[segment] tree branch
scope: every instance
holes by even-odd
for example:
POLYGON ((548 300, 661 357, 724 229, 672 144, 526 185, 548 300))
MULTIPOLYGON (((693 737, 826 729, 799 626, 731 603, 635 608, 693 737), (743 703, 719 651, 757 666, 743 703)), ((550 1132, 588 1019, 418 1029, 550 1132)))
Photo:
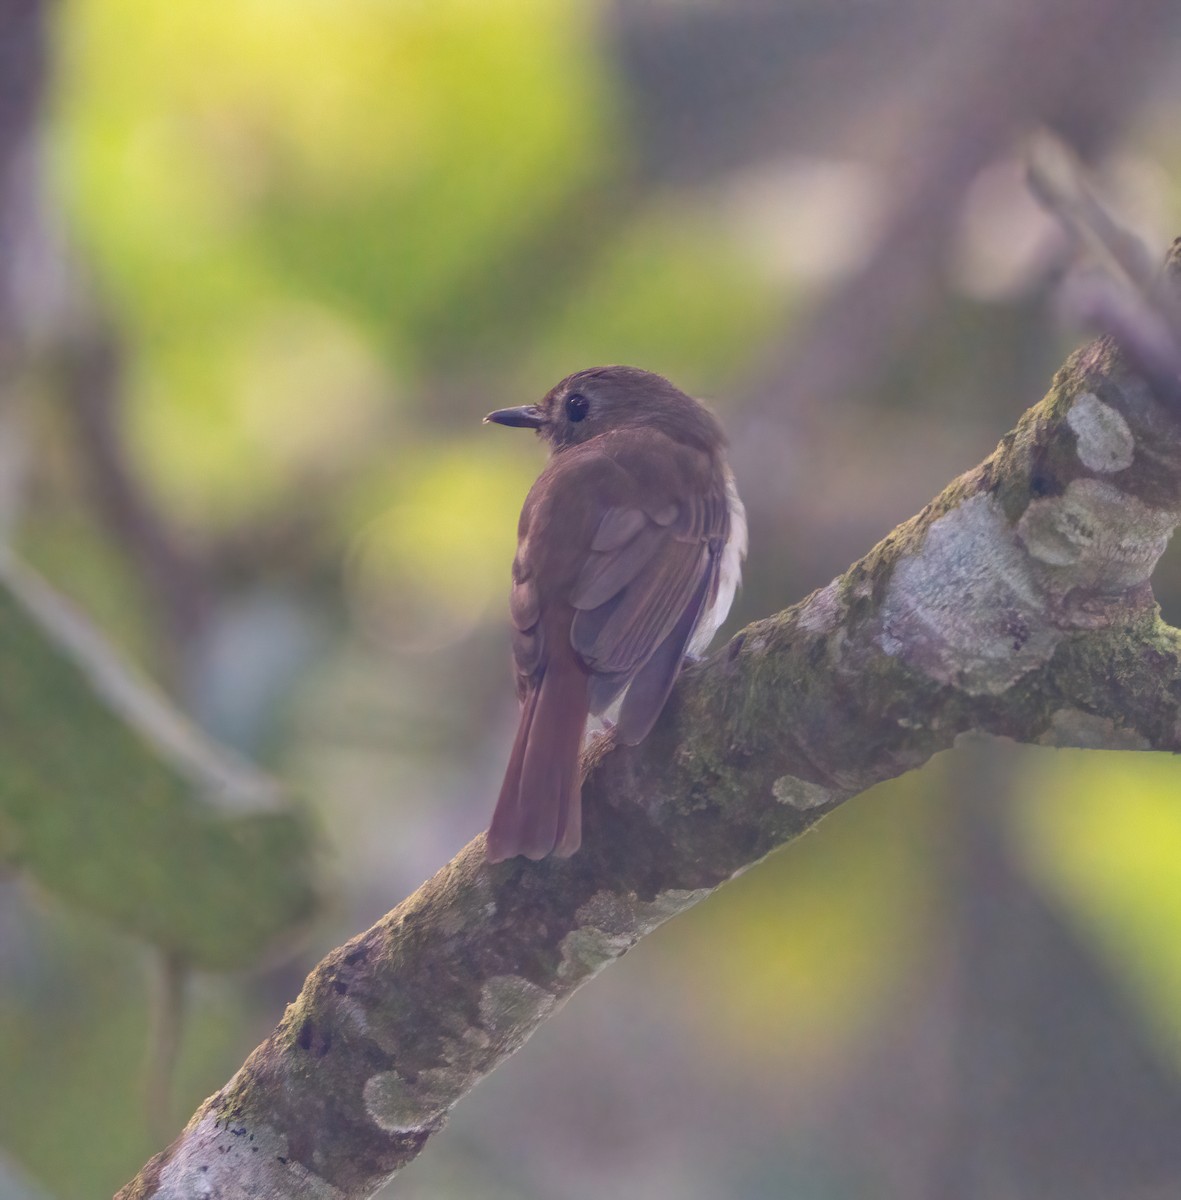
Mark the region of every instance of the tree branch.
POLYGON ((1078 351, 1056 376, 1050 392, 980 466, 964 475, 845 574, 792 608, 752 625, 683 677, 655 732, 638 748, 615 747, 604 736, 587 753, 584 848, 573 859, 486 865, 481 837, 384 919, 322 960, 278 1026, 223 1089, 204 1103, 179 1138, 118 1195, 122 1198, 217 1196, 365 1197, 418 1154, 460 1097, 511 1053, 576 989, 654 928, 809 827, 840 802, 884 779, 915 768, 971 730, 1055 745, 1181 750, 1181 634, 1160 621, 1148 580, 1181 513, 1181 421, 1169 395, 1159 398, 1106 337, 1078 351))

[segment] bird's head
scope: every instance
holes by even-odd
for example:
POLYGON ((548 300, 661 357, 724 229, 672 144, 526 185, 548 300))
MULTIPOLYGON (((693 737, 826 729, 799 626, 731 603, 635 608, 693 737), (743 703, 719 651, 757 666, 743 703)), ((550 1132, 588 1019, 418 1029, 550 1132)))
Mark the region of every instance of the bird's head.
POLYGON ((656 429, 670 437, 712 453, 719 452, 726 442, 720 426, 710 411, 660 375, 628 366, 606 366, 579 371, 560 382, 537 404, 499 410, 486 415, 485 422, 534 429, 556 452, 613 431, 656 429))

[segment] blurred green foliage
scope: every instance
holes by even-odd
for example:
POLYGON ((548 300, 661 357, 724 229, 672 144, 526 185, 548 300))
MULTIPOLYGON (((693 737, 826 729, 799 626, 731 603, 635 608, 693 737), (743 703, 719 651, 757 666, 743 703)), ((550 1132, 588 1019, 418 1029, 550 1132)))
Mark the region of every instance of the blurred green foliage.
POLYGON ((1176 757, 1162 754, 1062 751, 1027 754, 1012 807, 1012 825, 1017 846, 1031 870, 1082 931, 1092 939, 1126 984, 1167 1052, 1181 1065, 1181 889, 1178 885, 1177 864, 1181 859, 1181 809, 1178 804, 1179 768, 1176 757))
MULTIPOLYGON (((783 278, 774 284, 709 192, 641 187, 627 99, 607 47, 602 3, 528 0, 249 0, 229 7, 196 0, 66 0, 57 8, 48 140, 56 202, 124 351, 124 429, 135 470, 162 511, 211 555, 226 599, 266 584, 328 629, 314 667, 293 686, 296 728, 275 717, 266 751, 320 807, 338 855, 343 895, 316 938, 322 949, 390 906, 484 821, 512 705, 501 619, 517 511, 541 457, 529 438, 478 426, 486 410, 536 397, 568 371, 603 361, 633 362, 667 373, 692 392, 723 399, 801 299, 783 278)), ((52 900, 36 910, 27 967, 0 988, 0 1132, 6 1147, 62 1197, 90 1197, 123 1182, 150 1150, 136 1111, 146 1009, 141 944, 111 931, 110 923, 216 968, 254 963, 273 934, 309 913, 307 828, 294 818, 278 832, 280 858, 297 868, 274 887, 247 866, 265 839, 255 823, 211 818, 110 712, 90 708, 76 668, 31 636, 24 616, 0 604, 9 736, 28 740, 0 769, 0 849, 28 866, 52 900), (96 799, 116 793, 140 815, 126 826, 105 827, 96 799), (74 753, 58 760, 42 744, 55 731, 74 753), (34 789, 61 791, 60 805, 33 804, 34 789), (55 904, 62 897, 92 912, 81 919, 55 904), (165 847, 189 852, 177 870, 165 847)), ((652 967, 663 1018, 679 1021, 732 1073, 838 1058, 907 987, 939 933, 946 764, 939 762, 857 801, 660 935, 652 967)), ((1142 756, 1043 754, 1023 774, 1010 832, 1033 874, 1101 948, 1174 1050, 1181 1046, 1174 762, 1142 756)), ((150 663, 154 617, 123 553, 83 504, 59 427, 46 420, 37 449, 59 492, 34 496, 20 531, 21 550, 150 663)), ((949 307, 925 352, 895 366, 880 401, 917 445, 926 434, 921 387, 950 390, 972 373, 989 396, 1019 334, 1043 347, 1047 333, 1020 308, 949 307)), ((298 968, 268 993, 202 983, 186 1035, 177 1117, 236 1067, 298 984, 298 968)), ((890 456, 876 448, 827 465, 832 489, 784 520, 832 539, 865 465, 890 456)), ((776 591, 747 598, 752 612, 791 601, 792 563, 768 561, 756 527, 754 553, 776 591)), ((251 627, 229 660, 262 640, 251 627)), ((823 416, 857 427, 862 411, 823 416)), ((1014 412, 995 417, 994 441, 1014 412)))
MULTIPOLYGON (((4 1086, 0 1088, 0 1124, 4 1144, 55 1197, 110 1196, 157 1148, 145 1118, 144 1070, 147 1051, 145 1033, 156 1018, 145 978, 145 952, 99 919, 52 903, 24 909, 27 942, 19 974, 0 989, 0 1061, 4 1066, 4 1086)), ((183 1055, 178 1066, 176 1089, 186 1099, 208 1095, 225 1081, 241 1061, 244 1037, 257 1030, 241 985, 203 980, 191 990, 183 1055)), ((172 1120, 188 1117, 176 1111, 172 1120)))
POLYGON ((310 829, 304 817, 271 783, 209 745, 121 663, 92 628, 19 563, 0 557, 0 651, 5 683, 0 716, 0 862, 19 867, 50 892, 145 939, 190 966, 222 969, 256 963, 280 937, 309 922, 315 903, 310 829))
POLYGON ((934 931, 934 903, 940 880, 931 867, 939 831, 938 802, 948 775, 946 758, 940 758, 915 774, 877 786, 833 813, 809 834, 776 853, 669 930, 664 944, 674 952, 666 970, 682 979, 670 992, 691 999, 683 1018, 701 1031, 702 1042, 719 1062, 746 1061, 751 1070, 777 1060, 797 1068, 805 1061, 821 1062, 864 1031, 888 996, 902 994, 922 966, 934 931), (730 985, 701 992, 688 985, 702 958, 730 985))
POLYGON ((259 2, 222 9, 187 0, 161 8, 139 0, 74 0, 62 9, 53 129, 58 190, 74 233, 129 346, 128 432, 138 465, 163 505, 192 529, 216 531, 265 514, 310 510, 359 545, 356 563, 362 603, 373 593, 371 573, 406 587, 417 608, 476 610, 499 590, 516 507, 537 461, 522 440, 472 456, 439 435, 477 418, 509 397, 532 398, 573 368, 604 361, 640 361, 702 391, 720 385, 772 326, 782 301, 719 230, 715 213, 686 201, 635 198, 629 180, 628 150, 591 5, 538 2, 286 5, 259 2))

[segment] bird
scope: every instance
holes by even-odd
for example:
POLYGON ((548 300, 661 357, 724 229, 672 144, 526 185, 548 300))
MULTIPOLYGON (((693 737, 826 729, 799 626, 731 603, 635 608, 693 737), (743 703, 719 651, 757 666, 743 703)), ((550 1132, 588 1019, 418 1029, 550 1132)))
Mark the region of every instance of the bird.
POLYGON ((520 515, 509 606, 520 719, 486 841, 486 859, 493 864, 521 855, 532 860, 573 855, 582 843, 580 753, 588 717, 604 715, 619 701, 615 739, 630 746, 641 742, 655 724, 685 660, 702 654, 731 608, 748 544, 745 512, 725 456, 726 438, 711 411, 658 374, 625 365, 578 370, 553 387, 539 403, 490 412, 484 422, 534 430, 550 451, 546 465, 529 491, 520 515))

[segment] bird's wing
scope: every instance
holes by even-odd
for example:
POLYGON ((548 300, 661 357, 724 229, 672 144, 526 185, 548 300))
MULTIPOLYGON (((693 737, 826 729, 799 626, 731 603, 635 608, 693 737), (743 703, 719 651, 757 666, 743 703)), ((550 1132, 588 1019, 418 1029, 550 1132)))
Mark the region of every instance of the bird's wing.
POLYGON ((545 674, 547 662, 566 640, 588 673, 589 711, 600 714, 631 685, 618 725, 623 740, 638 741, 653 723, 670 691, 697 620, 716 594, 721 556, 730 531, 724 480, 702 455, 661 437, 643 458, 619 450, 568 452, 554 459, 535 485, 523 509, 510 603, 518 689, 523 701, 545 674))
POLYGON ((662 497, 641 507, 616 507, 605 511, 569 597, 575 610, 570 636, 573 647, 591 671, 590 711, 603 712, 629 683, 631 688, 620 717, 620 737, 636 742, 645 735, 663 706, 699 617, 716 591, 721 555, 729 532, 729 514, 723 490, 712 489, 673 500, 662 497))
POLYGON ((536 577, 527 558, 519 552, 513 563, 513 583, 510 595, 510 617, 513 625, 511 642, 519 697, 524 701, 529 682, 540 674, 545 660, 545 643, 543 626, 541 622, 541 601, 536 577))

